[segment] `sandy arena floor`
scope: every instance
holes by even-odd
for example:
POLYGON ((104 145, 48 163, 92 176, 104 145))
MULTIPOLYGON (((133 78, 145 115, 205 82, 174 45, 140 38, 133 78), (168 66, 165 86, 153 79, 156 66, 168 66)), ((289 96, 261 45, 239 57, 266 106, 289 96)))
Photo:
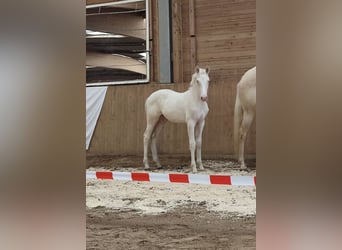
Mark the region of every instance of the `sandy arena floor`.
MULTIPOLYGON (((250 187, 215 185, 181 184, 152 183, 105 180, 87 180, 87 249, 255 249, 255 215, 256 187, 250 187)), ((142 158, 130 156, 121 157, 105 156, 87 156, 87 170, 100 171, 136 171, 143 172, 142 158)), ((203 174, 255 175, 255 161, 248 161, 247 165, 253 169, 249 173, 240 171, 235 163, 229 159, 203 160, 205 170, 198 173, 203 174)), ((151 164, 151 172, 162 172, 166 173, 177 172, 190 173, 189 159, 185 157, 160 157, 163 168, 158 170, 151 164)))

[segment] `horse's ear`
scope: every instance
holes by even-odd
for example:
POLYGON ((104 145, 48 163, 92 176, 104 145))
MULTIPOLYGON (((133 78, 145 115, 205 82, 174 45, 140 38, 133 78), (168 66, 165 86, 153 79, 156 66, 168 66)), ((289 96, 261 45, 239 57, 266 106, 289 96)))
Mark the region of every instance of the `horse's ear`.
POLYGON ((205 69, 207 74, 209 74, 210 70, 210 67, 208 66, 207 65, 206 69, 205 69))
POLYGON ((196 65, 195 70, 196 73, 199 73, 200 69, 198 65, 196 65))

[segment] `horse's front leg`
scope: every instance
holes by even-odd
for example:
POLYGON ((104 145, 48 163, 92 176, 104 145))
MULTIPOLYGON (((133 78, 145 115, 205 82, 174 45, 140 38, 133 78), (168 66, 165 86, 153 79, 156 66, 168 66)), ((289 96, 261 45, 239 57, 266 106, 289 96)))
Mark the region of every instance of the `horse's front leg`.
POLYGON ((205 123, 205 120, 202 120, 198 122, 195 128, 196 144, 197 163, 197 165, 200 167, 198 168, 202 170, 204 169, 202 161, 201 153, 202 139, 202 134, 205 123))
POLYGON ((197 171, 195 160, 195 151, 196 145, 194 129, 195 129, 195 122, 191 121, 190 121, 188 122, 187 123, 188 134, 189 140, 189 146, 191 154, 191 167, 193 172, 196 173, 197 171))

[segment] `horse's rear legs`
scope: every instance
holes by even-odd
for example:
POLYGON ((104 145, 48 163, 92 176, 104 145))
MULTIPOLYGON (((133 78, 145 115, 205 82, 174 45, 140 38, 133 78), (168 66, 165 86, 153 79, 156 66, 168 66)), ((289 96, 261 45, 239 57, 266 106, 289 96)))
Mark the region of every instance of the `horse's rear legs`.
POLYGON ((147 126, 144 133, 144 152, 143 163, 145 167, 145 169, 149 169, 148 156, 148 147, 149 141, 156 125, 159 119, 159 115, 158 117, 147 117, 147 126))
POLYGON ((248 169, 247 167, 244 160, 244 153, 245 143, 247 136, 247 134, 250 128, 254 118, 254 113, 252 112, 244 112, 243 117, 242 123, 240 129, 239 148, 239 157, 240 169, 249 171, 249 167, 248 169))
POLYGON ((157 167, 157 168, 161 168, 161 165, 158 158, 157 149, 157 139, 160 132, 167 121, 167 120, 162 114, 159 118, 159 119, 154 128, 151 139, 151 149, 153 160, 156 163, 157 167))

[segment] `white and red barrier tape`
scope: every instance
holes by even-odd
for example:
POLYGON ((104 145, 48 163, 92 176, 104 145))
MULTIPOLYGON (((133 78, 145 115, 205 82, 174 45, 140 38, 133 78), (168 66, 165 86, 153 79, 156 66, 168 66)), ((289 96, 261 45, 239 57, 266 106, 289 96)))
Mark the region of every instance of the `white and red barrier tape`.
POLYGON ((150 182, 173 183, 180 183, 203 184, 210 184, 231 185, 252 186, 256 186, 256 176, 241 176, 219 175, 188 174, 178 173, 158 173, 136 172, 122 172, 100 171, 86 171, 86 179, 105 179, 127 181, 143 181, 150 182))

